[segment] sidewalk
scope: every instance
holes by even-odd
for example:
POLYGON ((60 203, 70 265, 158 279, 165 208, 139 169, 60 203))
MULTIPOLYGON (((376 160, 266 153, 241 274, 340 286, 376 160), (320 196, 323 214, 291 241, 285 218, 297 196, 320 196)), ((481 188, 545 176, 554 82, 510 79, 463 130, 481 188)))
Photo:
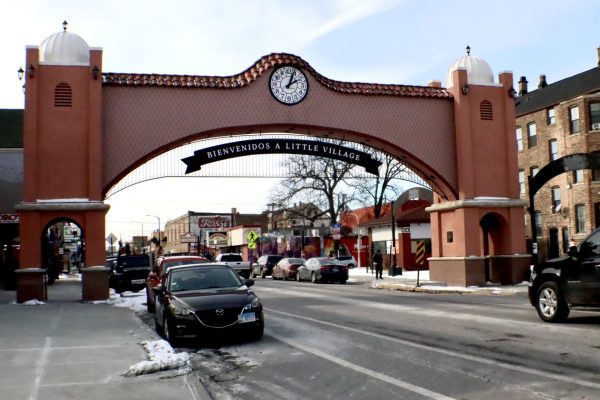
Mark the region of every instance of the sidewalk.
POLYGON ((375 289, 396 290, 415 292, 438 293, 461 293, 505 295, 510 295, 522 292, 527 292, 528 281, 515 285, 504 285, 502 286, 491 283, 481 287, 456 287, 448 286, 443 282, 429 281, 429 271, 404 271, 402 275, 391 276, 384 272, 383 279, 375 279, 374 273, 367 273, 365 267, 350 269, 348 282, 357 281, 366 282, 370 282, 370 287, 375 289), (417 277, 419 285, 417 287, 417 277))
POLYGON ((49 303, 41 305, 18 305, 13 303, 16 298, 15 291, 0 291, 0 314, 2 318, 0 329, 0 399, 21 400, 105 400, 110 398, 119 399, 189 399, 196 400, 209 398, 194 374, 179 376, 165 376, 160 373, 133 377, 122 376, 131 366, 147 359, 148 354, 140 342, 157 340, 157 335, 140 321, 129 309, 116 307, 106 304, 87 304, 81 302, 81 281, 61 279, 49 287, 49 303))

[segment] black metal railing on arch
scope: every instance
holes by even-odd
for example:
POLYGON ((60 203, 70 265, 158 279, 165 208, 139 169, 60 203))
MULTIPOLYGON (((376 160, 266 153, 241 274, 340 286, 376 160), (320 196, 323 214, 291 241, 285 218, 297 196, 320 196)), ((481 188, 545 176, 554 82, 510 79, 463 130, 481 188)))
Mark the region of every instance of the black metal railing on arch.
MULTIPOLYGON (((203 165, 200 170, 186 174, 186 165, 182 160, 191 156, 196 150, 242 141, 265 139, 288 139, 325 142, 333 144, 340 144, 339 139, 321 138, 297 134, 244 134, 198 140, 168 151, 148 161, 129 173, 108 191, 106 195, 107 199, 125 189, 140 183, 163 178, 177 178, 181 177, 200 178, 279 178, 283 179, 289 177, 285 164, 291 154, 259 154, 227 159, 214 163, 203 165)), ((405 169, 396 179, 426 187, 437 193, 442 193, 438 188, 425 181, 407 165, 405 169)), ((342 146, 370 153, 378 151, 368 146, 353 142, 344 142, 342 146)), ((373 174, 366 171, 361 166, 356 166, 353 176, 357 178, 374 178, 373 174)))

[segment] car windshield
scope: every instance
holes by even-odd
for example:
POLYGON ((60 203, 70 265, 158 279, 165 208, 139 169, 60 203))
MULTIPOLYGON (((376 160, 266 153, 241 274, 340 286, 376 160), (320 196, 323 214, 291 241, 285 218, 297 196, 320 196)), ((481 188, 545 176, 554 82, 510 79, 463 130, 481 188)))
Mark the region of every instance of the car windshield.
POLYGON ((170 268, 176 266, 184 265, 197 264, 204 263, 208 263, 208 260, 204 259, 183 259, 181 260, 176 260, 168 261, 164 262, 164 264, 163 268, 166 272, 170 268))
POLYGON ((302 264, 306 261, 302 258, 289 258, 288 261, 291 264, 302 264))
POLYGON ((235 272, 227 268, 192 268, 190 269, 183 269, 172 273, 169 283, 169 291, 173 292, 199 290, 239 287, 242 283, 235 272))
POLYGON ((352 256, 340 256, 336 258, 339 260, 351 260, 352 258, 352 256))

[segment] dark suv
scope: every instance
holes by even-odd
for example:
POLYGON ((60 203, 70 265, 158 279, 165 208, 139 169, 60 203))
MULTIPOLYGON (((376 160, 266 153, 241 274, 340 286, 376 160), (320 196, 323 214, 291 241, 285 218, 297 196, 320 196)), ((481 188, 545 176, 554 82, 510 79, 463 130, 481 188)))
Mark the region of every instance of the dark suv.
POLYGON ((119 293, 126 291, 138 291, 146 287, 146 279, 150 271, 150 257, 145 254, 141 255, 134 255, 120 256, 116 258, 107 259, 107 264, 111 269, 110 273, 109 286, 119 293))
POLYGON ((253 264, 252 269, 252 278, 260 275, 263 279, 267 276, 272 275, 273 267, 284 257, 280 255, 262 255, 257 261, 257 263, 253 264))
POLYGON ((600 307, 600 228, 591 233, 578 247, 570 247, 566 256, 549 260, 533 267, 528 291, 531 304, 535 307, 541 319, 547 322, 560 322, 566 319, 572 307, 600 307))

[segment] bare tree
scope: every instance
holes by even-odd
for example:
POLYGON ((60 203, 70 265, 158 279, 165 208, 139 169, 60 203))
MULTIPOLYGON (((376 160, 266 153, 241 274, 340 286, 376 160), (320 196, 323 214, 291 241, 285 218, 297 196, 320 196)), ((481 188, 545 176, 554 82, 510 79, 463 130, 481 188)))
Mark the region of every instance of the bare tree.
MULTIPOLYGON (((354 195, 355 187, 347 184, 352 175, 354 165, 328 158, 295 155, 286 160, 289 178, 282 180, 271 196, 271 201, 281 209, 287 209, 289 204, 295 201, 302 201, 313 204, 323 211, 315 215, 297 215, 313 222, 324 215, 328 215, 332 224, 337 223, 339 213, 345 209, 349 203, 355 200, 354 195)), ((302 208, 298 208, 295 212, 301 213, 302 208)))
POLYGON ((401 177, 409 169, 394 157, 387 154, 373 150, 371 154, 372 157, 382 162, 379 168, 379 175, 372 177, 363 177, 357 178, 355 183, 359 200, 364 206, 373 206, 374 214, 375 218, 380 218, 383 206, 387 202, 386 197, 396 198, 401 192, 401 187, 395 184, 394 181, 401 177))

